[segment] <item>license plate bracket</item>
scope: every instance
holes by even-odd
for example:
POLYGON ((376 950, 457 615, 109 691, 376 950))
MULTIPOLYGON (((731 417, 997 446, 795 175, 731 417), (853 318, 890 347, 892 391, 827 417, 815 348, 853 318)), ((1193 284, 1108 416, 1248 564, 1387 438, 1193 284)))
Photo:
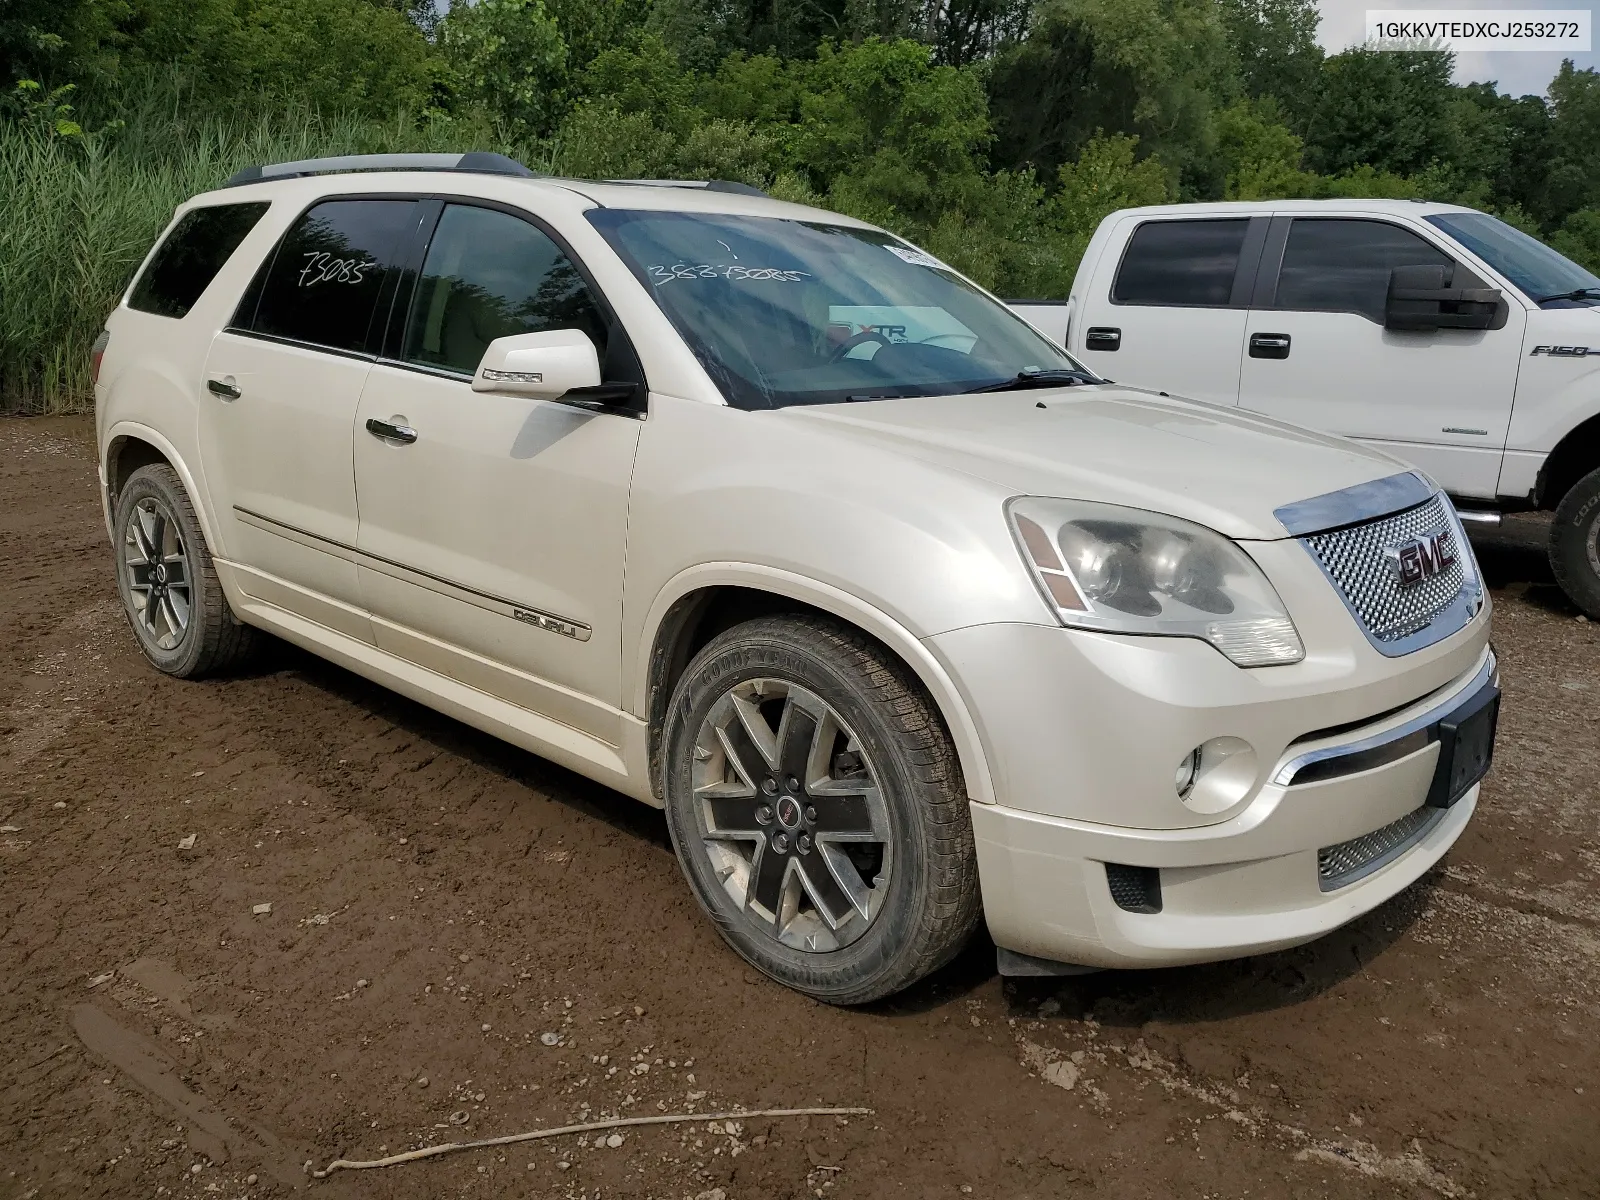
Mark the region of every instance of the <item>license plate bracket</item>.
POLYGON ((1494 682, 1490 682, 1438 723, 1439 757, 1426 802, 1429 807, 1450 808, 1486 775, 1492 763, 1501 694, 1494 682))

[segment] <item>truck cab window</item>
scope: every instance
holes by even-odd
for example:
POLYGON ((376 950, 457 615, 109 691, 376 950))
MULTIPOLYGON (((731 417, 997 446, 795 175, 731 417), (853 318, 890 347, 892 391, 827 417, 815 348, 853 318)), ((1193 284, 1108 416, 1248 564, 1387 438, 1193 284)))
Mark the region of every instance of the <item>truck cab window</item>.
POLYGON ((1279 275, 1274 308, 1301 311, 1357 313, 1381 325, 1385 318, 1385 305, 1391 270, 1399 266, 1449 265, 1453 259, 1412 232, 1384 221, 1338 218, 1296 218, 1291 225, 1279 275))
POLYGON ((1112 303, 1132 305, 1221 307, 1229 305, 1249 219, 1148 220, 1134 232, 1112 287, 1112 303))

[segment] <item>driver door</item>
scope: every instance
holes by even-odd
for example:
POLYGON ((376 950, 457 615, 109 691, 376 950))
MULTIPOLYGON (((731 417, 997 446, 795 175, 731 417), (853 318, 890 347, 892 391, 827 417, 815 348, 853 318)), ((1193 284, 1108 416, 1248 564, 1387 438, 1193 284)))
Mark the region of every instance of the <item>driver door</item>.
MULTIPOLYGON (((1454 496, 1494 498, 1511 414, 1525 314, 1520 304, 1511 304, 1507 324, 1501 329, 1412 332, 1385 329, 1385 305, 1391 269, 1400 266, 1449 264, 1452 258, 1420 234, 1389 221, 1363 217, 1275 217, 1253 306, 1248 315, 1239 406, 1297 424, 1364 440, 1423 468, 1454 496)), ((1466 266, 1455 266, 1459 286, 1478 286, 1460 279, 1466 266)))

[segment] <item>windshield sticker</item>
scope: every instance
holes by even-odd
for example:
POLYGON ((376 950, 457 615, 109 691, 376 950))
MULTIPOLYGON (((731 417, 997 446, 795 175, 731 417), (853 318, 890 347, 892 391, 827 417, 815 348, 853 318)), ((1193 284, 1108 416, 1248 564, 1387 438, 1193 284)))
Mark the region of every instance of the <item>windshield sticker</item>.
POLYGON ((691 264, 679 262, 670 266, 652 265, 646 268, 658 288, 676 280, 723 279, 734 281, 764 281, 799 282, 812 277, 811 273, 792 269, 746 267, 736 264, 691 264))
POLYGON ((884 247, 888 251, 909 264, 944 270, 952 270, 947 265, 925 252, 914 247, 890 244, 884 247))

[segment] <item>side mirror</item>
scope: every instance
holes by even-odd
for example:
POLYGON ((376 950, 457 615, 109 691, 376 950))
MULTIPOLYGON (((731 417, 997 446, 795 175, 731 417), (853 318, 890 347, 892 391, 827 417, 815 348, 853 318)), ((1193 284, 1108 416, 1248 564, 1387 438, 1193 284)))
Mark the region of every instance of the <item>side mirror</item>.
POLYGON ((601 368, 594 342, 581 330, 565 329, 520 334, 494 339, 486 349, 471 384, 473 391, 526 396, 557 400, 574 391, 599 388, 602 382, 601 368))
POLYGON ((1386 298, 1385 328, 1404 331, 1431 331, 1443 328, 1484 330, 1503 327, 1509 311, 1500 290, 1492 287, 1452 287, 1456 264, 1436 266, 1405 266, 1392 269, 1386 298))

